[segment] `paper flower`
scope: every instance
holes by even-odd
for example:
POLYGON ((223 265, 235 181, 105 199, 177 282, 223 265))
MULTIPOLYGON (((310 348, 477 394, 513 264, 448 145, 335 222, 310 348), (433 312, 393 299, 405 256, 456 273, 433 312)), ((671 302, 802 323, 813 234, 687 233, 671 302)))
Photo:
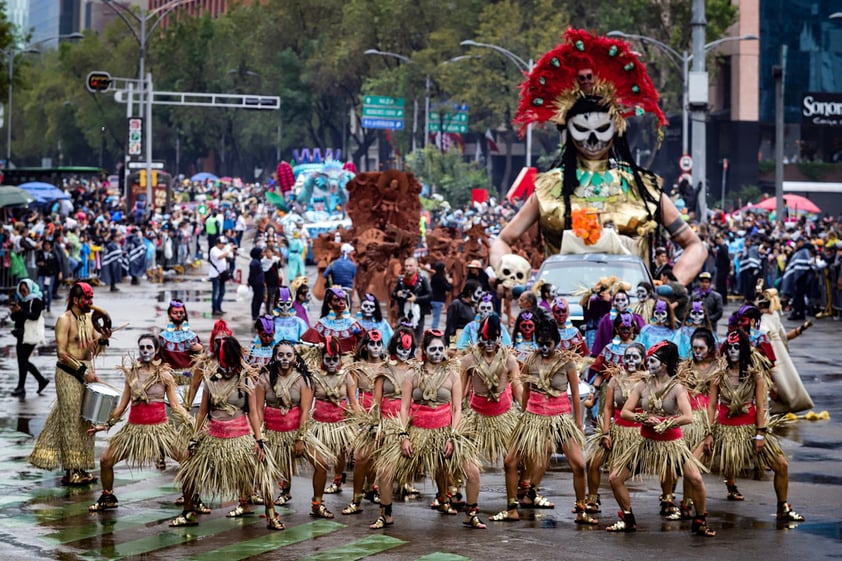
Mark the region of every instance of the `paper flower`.
POLYGON ((597 211, 593 209, 580 209, 572 211, 571 215, 572 219, 572 230, 576 236, 583 240, 586 245, 592 245, 599 241, 602 229, 598 217, 597 211))

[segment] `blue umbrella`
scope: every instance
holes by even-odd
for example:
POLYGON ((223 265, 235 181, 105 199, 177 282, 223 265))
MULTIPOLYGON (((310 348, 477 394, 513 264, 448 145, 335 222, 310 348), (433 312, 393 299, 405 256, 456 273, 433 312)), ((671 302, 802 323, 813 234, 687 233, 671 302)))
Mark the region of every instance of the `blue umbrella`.
POLYGON ((217 181, 219 178, 215 175, 211 173, 207 172, 201 172, 196 174, 191 177, 191 181, 198 182, 203 182, 209 180, 213 181, 217 181))
POLYGON ((35 198, 37 202, 42 203, 51 202, 59 200, 70 199, 70 195, 64 191, 51 184, 43 182, 30 182, 19 185, 20 188, 29 193, 35 198))

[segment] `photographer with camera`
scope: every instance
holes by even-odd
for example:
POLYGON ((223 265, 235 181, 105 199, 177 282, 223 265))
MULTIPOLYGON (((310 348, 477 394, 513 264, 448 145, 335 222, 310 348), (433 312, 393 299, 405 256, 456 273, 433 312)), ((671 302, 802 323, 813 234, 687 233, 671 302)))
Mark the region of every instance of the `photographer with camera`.
POLYGON ((405 258, 403 275, 399 277, 391 294, 392 301, 397 307, 400 321, 410 323, 416 335, 416 339, 420 341, 424 331, 424 316, 431 312, 431 304, 432 292, 427 278, 419 272, 418 260, 414 257, 405 258))
POLYGON ((212 315, 216 316, 220 316, 224 313, 221 308, 225 293, 225 284, 231 277, 228 263, 228 259, 233 257, 235 248, 225 236, 221 236, 216 239, 216 245, 210 249, 209 256, 209 266, 208 277, 212 283, 212 315))

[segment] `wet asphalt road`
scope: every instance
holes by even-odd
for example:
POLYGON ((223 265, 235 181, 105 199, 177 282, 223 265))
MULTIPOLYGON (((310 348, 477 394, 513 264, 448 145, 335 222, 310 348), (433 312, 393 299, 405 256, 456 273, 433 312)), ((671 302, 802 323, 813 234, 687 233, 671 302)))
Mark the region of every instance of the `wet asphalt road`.
MULTIPOLYGON (((601 528, 614 522, 616 508, 605 476, 602 488, 603 515, 600 529, 574 525, 571 475, 562 458, 545 478, 542 492, 558 505, 553 510, 521 511, 528 520, 512 523, 490 523, 486 531, 462 528, 462 516, 443 516, 427 508, 433 492, 433 484, 419 485, 423 494, 418 500, 395 504, 396 525, 383 532, 370 532, 366 526, 379 514, 375 505, 367 504, 363 514, 343 517, 339 512, 351 498, 350 480, 342 494, 325 497, 327 505, 337 516, 332 522, 308 517, 311 483, 305 476, 294 479, 292 507, 279 509, 288 530, 270 534, 258 516, 232 520, 223 517, 232 503, 214 504, 214 512, 193 528, 169 529, 166 522, 180 511, 172 503, 179 491, 171 484, 176 469, 171 461, 166 471, 131 471, 123 465, 117 465, 115 490, 122 503, 118 510, 92 515, 85 510, 99 495, 99 487, 72 489, 59 487, 60 472, 40 472, 24 462, 56 396, 50 385, 43 396, 35 396, 35 381, 30 379, 27 399, 11 398, 17 377, 13 340, 6 327, 0 333, 0 535, 1 559, 150 559, 279 559, 348 560, 352 559, 450 561, 465 559, 632 559, 636 560, 693 559, 840 559, 842 550, 842 347, 837 340, 842 323, 820 319, 812 329, 791 344, 792 355, 818 411, 828 411, 830 421, 797 421, 785 430, 783 444, 790 459, 790 502, 808 521, 783 528, 774 519, 775 499, 769 474, 762 481, 741 480, 738 485, 747 498, 744 503, 726 502, 724 486, 717 476, 707 475, 709 524, 720 533, 715 539, 689 536, 689 522, 665 522, 658 516, 657 483, 649 479, 631 485, 639 529, 636 534, 609 535, 601 528)), ((187 300, 192 327, 206 340, 212 324, 209 312, 210 283, 193 276, 181 282, 135 287, 124 284, 119 294, 98 288, 94 302, 111 313, 115 326, 131 324, 117 333, 108 354, 96 362, 99 376, 117 387, 123 383, 113 368, 123 352, 133 348, 137 335, 165 325, 166 306, 172 296, 187 300)), ((484 471, 480 503, 485 518, 506 506, 502 470, 493 467, 484 471)), ((251 337, 248 301, 236 301, 236 290, 229 290, 223 309, 236 336, 251 337)), ((54 347, 46 346, 32 361, 51 378, 55 361, 54 347)), ((57 301, 47 322, 49 327, 63 306, 57 301)), ((105 446, 105 438, 97 439, 97 456, 105 446)))

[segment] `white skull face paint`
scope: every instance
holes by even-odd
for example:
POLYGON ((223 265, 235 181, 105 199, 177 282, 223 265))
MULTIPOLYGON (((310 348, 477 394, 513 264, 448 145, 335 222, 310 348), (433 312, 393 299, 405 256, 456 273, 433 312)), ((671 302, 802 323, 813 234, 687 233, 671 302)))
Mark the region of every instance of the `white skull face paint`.
POLYGON ((403 346, 399 344, 396 349, 395 353, 398 360, 402 362, 406 362, 410 359, 412 355, 412 351, 411 347, 409 348, 403 348, 403 346))
POLYGON ((487 318, 494 310, 493 305, 491 301, 481 301, 478 306, 478 312, 481 319, 487 318))
POLYGON ((328 373, 332 374, 336 373, 339 369, 340 364, 341 360, 340 356, 336 355, 336 356, 325 355, 323 358, 323 362, 326 370, 328 373))
POLYGON ((375 310, 375 303, 364 298, 360 305, 360 310, 363 317, 367 319, 373 317, 375 310))
POLYGON ((431 363, 436 364, 442 362, 445 358, 445 347, 443 341, 440 339, 433 339, 425 350, 427 358, 431 363))
POLYGON ((707 345, 704 341, 705 340, 697 339, 692 342, 692 352, 694 360, 701 362, 706 358, 709 352, 709 349, 707 345))
POLYGON ((649 295, 649 294, 646 288, 642 287, 638 287, 636 290, 636 297, 640 303, 648 299, 649 295))
POLYGON ((629 299, 626 293, 619 292, 614 297, 614 306, 616 310, 621 312, 626 310, 629 305, 629 299))
POLYGON ((538 347, 538 351, 543 358, 547 358, 551 356, 555 350, 555 346, 552 340, 542 340, 537 343, 538 347))
POLYGON ((274 359, 282 370, 288 370, 292 366, 294 359, 294 350, 290 347, 285 345, 277 348, 274 354, 274 359))
POLYGON ((278 307, 282 315, 287 316, 291 314, 293 306, 292 300, 282 301, 284 300, 278 300, 278 307))
POLYGON ((726 351, 727 358, 730 362, 734 363, 739 362, 740 358, 740 348, 739 344, 734 344, 728 343, 726 351))
POLYGON ((379 358, 383 355, 384 347, 382 339, 377 341, 369 341, 366 346, 370 357, 375 358, 379 358))
POLYGON ((567 129, 570 136, 579 153, 587 159, 595 160, 604 159, 610 150, 613 140, 615 129, 614 123, 610 116, 607 112, 593 112, 576 115, 568 120, 567 129))
POLYGON ((704 324, 705 317, 705 313, 703 309, 702 310, 698 310, 694 308, 690 311, 689 315, 692 325, 700 325, 704 324))
POLYGON ((485 339, 481 334, 478 339, 478 345, 485 351, 490 353, 495 352, 500 342, 500 338, 492 339, 485 339))
POLYGON ((641 369, 643 364, 643 356, 635 349, 627 351, 624 355, 623 362, 627 372, 635 372, 641 369))
POLYGON ((138 354, 140 361, 144 363, 148 363, 152 361, 155 355, 155 347, 151 339, 147 338, 142 338, 138 343, 138 354))
POLYGON ((651 374, 655 375, 659 374, 662 368, 663 363, 660 359, 653 355, 647 358, 647 365, 648 369, 651 374))
POLYGON ((471 297, 472 301, 476 303, 480 302, 481 298, 483 292, 482 287, 477 287, 473 293, 471 297))

